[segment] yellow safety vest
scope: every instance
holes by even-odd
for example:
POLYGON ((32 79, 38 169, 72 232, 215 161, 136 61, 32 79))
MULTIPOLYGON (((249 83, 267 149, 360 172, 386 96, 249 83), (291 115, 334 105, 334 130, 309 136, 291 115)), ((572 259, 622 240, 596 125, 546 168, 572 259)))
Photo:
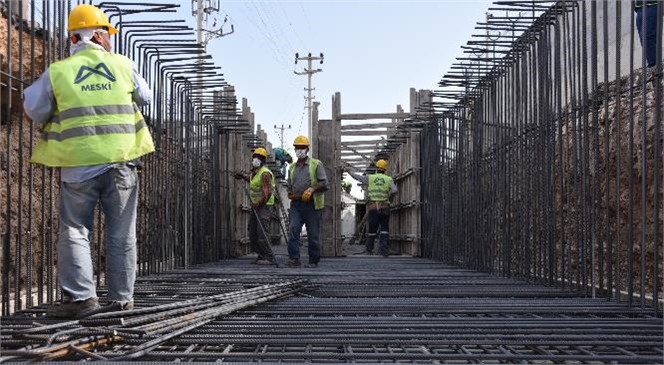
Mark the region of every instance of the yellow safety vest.
POLYGON ((380 173, 376 173, 370 175, 368 179, 368 190, 367 192, 369 201, 380 202, 389 202, 389 195, 393 180, 390 176, 380 173))
MULTIPOLYGON (((317 186, 318 182, 316 174, 317 168, 320 163, 318 159, 309 158, 309 162, 308 164, 309 168, 309 172, 310 182, 312 187, 317 186)), ((323 192, 318 192, 313 194, 314 204, 315 210, 323 209, 324 205, 324 196, 323 192)), ((296 162, 290 164, 289 169, 289 180, 292 187, 293 181, 293 176, 295 169, 296 162)))
POLYGON ((154 151, 153 141, 144 119, 132 99, 134 88, 132 62, 124 56, 96 49, 85 49, 66 59, 53 63, 49 69, 50 79, 56 103, 56 110, 52 119, 44 126, 42 135, 32 155, 31 162, 53 167, 65 167, 86 166, 129 161, 154 151))
POLYGON ((250 199, 252 203, 256 203, 260 201, 263 197, 262 184, 262 176, 265 172, 269 173, 271 177, 271 181, 272 193, 267 201, 264 205, 274 205, 274 201, 275 181, 273 174, 266 166, 262 166, 255 174, 250 181, 250 199))

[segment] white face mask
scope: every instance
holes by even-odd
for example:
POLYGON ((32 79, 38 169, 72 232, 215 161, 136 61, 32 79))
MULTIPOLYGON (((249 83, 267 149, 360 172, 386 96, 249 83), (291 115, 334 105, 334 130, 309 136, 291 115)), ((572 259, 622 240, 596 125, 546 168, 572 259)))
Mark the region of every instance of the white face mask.
POLYGON ((307 150, 305 149, 296 149, 295 152, 296 156, 298 159, 302 159, 306 157, 307 155, 307 150))
POLYGON ((261 160, 258 158, 253 158, 252 161, 252 165, 255 169, 256 168, 261 166, 261 160))

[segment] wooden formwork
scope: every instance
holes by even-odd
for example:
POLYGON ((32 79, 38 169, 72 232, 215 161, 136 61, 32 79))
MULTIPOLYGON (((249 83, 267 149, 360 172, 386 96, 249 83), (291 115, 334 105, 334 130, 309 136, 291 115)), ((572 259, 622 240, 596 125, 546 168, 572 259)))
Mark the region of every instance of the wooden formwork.
MULTIPOLYGON (((232 173, 240 171, 249 172, 251 168, 250 162, 253 151, 256 147, 262 146, 273 156, 272 145, 267 140, 267 133, 261 129, 260 124, 255 124, 254 115, 249 106, 247 99, 242 98, 241 113, 239 117, 235 115, 235 109, 227 111, 228 117, 238 119, 238 124, 247 123, 249 132, 243 133, 239 132, 221 133, 218 154, 219 161, 220 217, 222 222, 229 222, 221 227, 227 229, 219 235, 223 241, 218 243, 226 247, 226 253, 228 257, 237 257, 250 253, 248 230, 249 217, 252 213, 250 203, 246 193, 248 183, 243 180, 235 180, 232 173)), ((279 227, 272 223, 268 229, 271 235, 278 235, 279 227)), ((228 88, 226 96, 234 96, 232 88, 228 88)))
MULTIPOLYGON (((341 255, 341 183, 344 170, 350 170, 360 173, 373 173, 373 163, 380 158, 386 158, 389 163, 388 173, 393 177, 399 191, 392 204, 390 219, 390 253, 420 256, 421 223, 420 216, 420 159, 419 132, 408 125, 418 116, 420 107, 431 101, 430 92, 426 90, 417 91, 411 88, 410 109, 406 113, 399 104, 394 113, 345 114, 341 112, 341 96, 338 91, 332 98, 332 120, 314 120, 316 127, 317 154, 326 167, 331 188, 326 194, 326 203, 323 220, 322 241, 323 255, 341 255), (360 123, 356 121, 379 121, 368 123, 360 123)), ((357 204, 363 205, 366 201, 360 200, 357 204)))

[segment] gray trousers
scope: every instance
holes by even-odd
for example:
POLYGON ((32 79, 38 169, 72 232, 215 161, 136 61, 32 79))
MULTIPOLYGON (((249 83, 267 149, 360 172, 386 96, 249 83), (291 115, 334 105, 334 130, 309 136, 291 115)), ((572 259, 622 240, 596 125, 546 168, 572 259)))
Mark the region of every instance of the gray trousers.
MULTIPOLYGON (((274 256, 269 241, 266 241, 265 236, 259 225, 255 214, 251 212, 248 228, 249 229, 250 247, 253 252, 257 253, 259 259, 273 260, 274 256)), ((266 234, 270 237, 270 222, 273 215, 274 207, 272 206, 262 205, 257 211, 266 234)))

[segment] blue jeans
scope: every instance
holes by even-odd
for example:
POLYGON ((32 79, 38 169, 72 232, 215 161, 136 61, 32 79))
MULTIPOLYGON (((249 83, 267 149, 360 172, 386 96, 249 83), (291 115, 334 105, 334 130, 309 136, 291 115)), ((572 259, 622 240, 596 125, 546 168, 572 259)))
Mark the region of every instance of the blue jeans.
POLYGON ((106 226, 106 279, 109 301, 127 301, 133 299, 137 263, 136 234, 136 225, 138 194, 138 179, 135 169, 123 164, 118 164, 104 173, 88 180, 77 183, 62 182, 60 192, 60 231, 58 245, 58 268, 61 288, 75 301, 97 297, 91 255, 90 240, 94 226, 94 213, 97 202, 101 200, 101 207, 104 213, 106 226))
POLYGON ((641 44, 645 49, 647 67, 651 67, 657 65, 657 36, 658 14, 658 5, 652 5, 636 9, 636 25, 641 43, 641 44), (643 34, 643 21, 645 16, 646 18, 646 25, 645 34, 643 34))
POLYGON ((303 225, 307 226, 306 227, 308 238, 308 247, 309 263, 318 263, 320 260, 320 229, 322 217, 322 210, 315 210, 313 201, 306 203, 296 200, 292 200, 289 212, 290 226, 290 234, 288 244, 289 259, 300 260, 299 246, 300 236, 303 225))

